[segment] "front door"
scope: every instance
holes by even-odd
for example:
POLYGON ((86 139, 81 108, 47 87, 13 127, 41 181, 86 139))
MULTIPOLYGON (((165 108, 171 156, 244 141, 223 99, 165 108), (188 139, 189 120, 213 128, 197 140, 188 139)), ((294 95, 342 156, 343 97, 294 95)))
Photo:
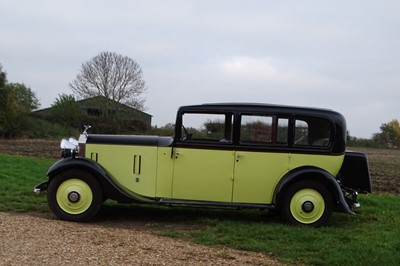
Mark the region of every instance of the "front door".
POLYGON ((228 202, 232 201, 234 161, 234 146, 232 140, 232 136, 233 114, 225 113, 186 113, 182 115, 182 128, 176 141, 173 153, 174 159, 174 166, 172 190, 172 197, 176 199, 201 201, 228 202))
POLYGON ((233 151, 225 150, 200 149, 186 148, 175 148, 175 156, 173 182, 173 198, 177 199, 207 201, 226 202, 231 202, 232 194, 234 156, 233 151))

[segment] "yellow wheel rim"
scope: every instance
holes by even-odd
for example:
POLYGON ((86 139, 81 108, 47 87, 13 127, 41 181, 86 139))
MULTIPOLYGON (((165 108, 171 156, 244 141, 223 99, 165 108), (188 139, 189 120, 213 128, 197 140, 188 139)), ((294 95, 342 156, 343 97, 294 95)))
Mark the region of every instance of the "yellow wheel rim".
POLYGON ((292 215, 299 223, 306 224, 310 224, 315 222, 319 220, 323 216, 325 208, 325 203, 324 199, 320 193, 315 190, 311 189, 302 189, 295 193, 292 198, 290 202, 290 211, 292 215))
POLYGON ((93 194, 91 189, 89 185, 85 182, 79 179, 69 179, 60 184, 59 188, 57 189, 56 196, 57 202, 60 208, 65 212, 69 214, 75 215, 80 214, 86 211, 90 207, 93 200, 93 194))

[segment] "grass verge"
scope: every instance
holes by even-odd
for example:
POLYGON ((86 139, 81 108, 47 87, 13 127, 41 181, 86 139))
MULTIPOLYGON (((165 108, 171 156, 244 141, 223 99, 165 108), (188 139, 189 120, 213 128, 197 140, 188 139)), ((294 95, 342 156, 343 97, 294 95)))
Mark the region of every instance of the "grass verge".
POLYGON ((363 205, 357 216, 351 216, 346 214, 334 213, 328 226, 321 228, 307 228, 290 226, 274 221, 275 217, 266 217, 263 221, 256 220, 251 221, 245 220, 213 219, 206 218, 196 221, 207 225, 205 230, 182 232, 166 232, 180 238, 185 238, 200 244, 228 246, 232 248, 262 252, 272 255, 284 263, 293 264, 303 263, 309 265, 398 265, 400 261, 400 214, 399 210, 400 204, 400 197, 386 195, 363 195, 360 200, 363 205))
POLYGON ((45 174, 50 165, 56 161, 53 159, 43 159, 34 157, 30 157, 7 155, 0 154, 0 211, 47 211, 47 201, 44 194, 37 197, 33 194, 33 189, 35 185, 46 180, 45 174))

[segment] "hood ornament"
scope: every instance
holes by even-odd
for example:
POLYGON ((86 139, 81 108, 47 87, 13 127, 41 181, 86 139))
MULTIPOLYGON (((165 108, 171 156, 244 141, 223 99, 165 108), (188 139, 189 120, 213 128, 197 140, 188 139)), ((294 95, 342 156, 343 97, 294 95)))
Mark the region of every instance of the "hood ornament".
POLYGON ((89 125, 84 125, 84 129, 83 133, 86 137, 88 135, 87 131, 92 127, 89 125))

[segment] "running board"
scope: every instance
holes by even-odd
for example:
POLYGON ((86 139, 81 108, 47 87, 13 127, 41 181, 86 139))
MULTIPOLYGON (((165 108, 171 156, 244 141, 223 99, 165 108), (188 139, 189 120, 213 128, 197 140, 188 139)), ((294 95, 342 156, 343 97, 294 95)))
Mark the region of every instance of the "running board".
POLYGON ((276 209, 275 205, 269 204, 263 204, 241 203, 236 203, 222 202, 204 201, 182 200, 178 200, 165 198, 161 198, 156 201, 160 204, 165 205, 184 205, 199 206, 220 207, 238 208, 242 209, 246 208, 265 209, 276 209))

